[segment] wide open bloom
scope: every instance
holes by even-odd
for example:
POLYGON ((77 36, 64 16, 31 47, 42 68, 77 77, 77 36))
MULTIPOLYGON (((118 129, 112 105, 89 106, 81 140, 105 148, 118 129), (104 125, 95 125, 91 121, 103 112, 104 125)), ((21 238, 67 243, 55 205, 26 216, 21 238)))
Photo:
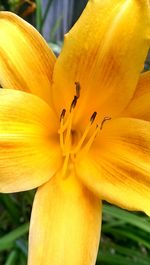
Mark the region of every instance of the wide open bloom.
POLYGON ((90 0, 80 19, 66 36, 62 52, 57 60, 45 42, 35 29, 15 15, 7 12, 0 12, 0 82, 2 87, 0 95, 0 192, 16 192, 39 187, 36 194, 32 212, 29 243, 29 265, 94 265, 98 248, 101 220, 101 201, 106 200, 126 209, 143 211, 150 215, 150 90, 149 86, 150 78, 150 73, 140 74, 149 46, 150 23, 149 16, 149 0, 90 0))

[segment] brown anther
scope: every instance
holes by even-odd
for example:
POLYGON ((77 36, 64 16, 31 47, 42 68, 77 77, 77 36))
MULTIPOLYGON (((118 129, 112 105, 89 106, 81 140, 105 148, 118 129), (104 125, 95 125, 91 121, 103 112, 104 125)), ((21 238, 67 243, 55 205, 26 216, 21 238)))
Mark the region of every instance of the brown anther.
POLYGON ((75 82, 76 90, 76 95, 78 99, 80 97, 80 93, 81 87, 79 82, 75 82))
POLYGON ((63 109, 60 116, 60 123, 64 118, 66 113, 66 109, 63 109))
POLYGON ((94 112, 91 117, 90 119, 91 125, 93 123, 97 115, 97 112, 94 112))
POLYGON ((71 104, 70 108, 70 112, 74 109, 77 103, 78 97, 76 96, 74 96, 74 98, 71 104))
POLYGON ((101 131, 103 127, 103 126, 106 121, 111 120, 111 117, 104 117, 104 118, 101 124, 100 129, 101 131))

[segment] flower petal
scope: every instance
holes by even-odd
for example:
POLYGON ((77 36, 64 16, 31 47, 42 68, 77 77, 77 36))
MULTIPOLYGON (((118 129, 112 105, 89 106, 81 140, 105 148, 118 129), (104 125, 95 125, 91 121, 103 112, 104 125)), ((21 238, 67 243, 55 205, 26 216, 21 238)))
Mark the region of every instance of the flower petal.
POLYGON ((138 210, 143 211, 149 215, 150 215, 150 122, 135 119, 121 118, 106 123, 100 135, 93 145, 89 153, 85 154, 81 153, 78 159, 76 170, 79 177, 97 196, 121 207, 131 210, 138 210))
POLYGON ((135 93, 131 101, 127 107, 123 112, 121 115, 124 116, 128 117, 132 117, 145 120, 150 121, 150 71, 144 73, 142 73, 139 80, 135 93))
POLYGON ((47 44, 37 31, 29 24, 15 14, 8 12, 0 12, 0 77, 0 84, 4 87, 22 90, 38 95, 46 101, 50 103, 51 95, 51 90, 52 77, 53 69, 55 61, 55 57, 53 53, 50 49, 47 44))
POLYGON ((68 109, 75 93, 75 82, 79 82, 81 86, 81 93, 80 102, 77 107, 79 114, 78 119, 86 113, 87 119, 95 111, 99 110, 101 115, 113 115, 121 111, 128 103, 134 92, 141 69, 142 70, 144 62, 149 46, 149 33, 150 29, 149 16, 149 1, 133 0, 90 0, 80 19, 66 36, 63 50, 54 67, 54 78, 53 95, 56 108, 59 113, 63 107, 68 109))
POLYGON ((94 265, 98 249, 100 228, 101 224, 100 203, 82 184, 72 175, 62 179, 58 173, 51 181, 39 188, 36 194, 33 206, 30 227, 29 250, 29 258, 28 265, 34 264, 39 265, 43 264, 47 265, 51 264, 56 265, 94 265))
POLYGON ((60 152, 57 139, 56 132, 58 124, 55 116, 47 104, 38 97, 21 91, 8 89, 1 89, 0 92, 0 192, 15 192, 34 188, 44 183, 51 178, 60 165, 60 152))

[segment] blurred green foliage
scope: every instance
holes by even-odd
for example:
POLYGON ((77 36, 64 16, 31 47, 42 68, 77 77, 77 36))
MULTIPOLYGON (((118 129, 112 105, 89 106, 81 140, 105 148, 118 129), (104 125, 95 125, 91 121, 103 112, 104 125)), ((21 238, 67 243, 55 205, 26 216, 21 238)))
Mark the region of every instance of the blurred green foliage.
POLYGON ((18 13, 20 8, 24 6, 22 5, 26 5, 26 7, 27 9, 29 5, 30 6, 35 2, 31 0, 0 0, 0 6, 1 10, 6 10, 18 13))

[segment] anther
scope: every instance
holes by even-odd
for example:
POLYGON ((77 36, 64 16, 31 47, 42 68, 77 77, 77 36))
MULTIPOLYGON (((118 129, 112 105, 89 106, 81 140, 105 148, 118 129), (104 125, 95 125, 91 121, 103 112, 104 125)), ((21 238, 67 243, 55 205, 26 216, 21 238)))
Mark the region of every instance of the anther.
MULTIPOLYGON (((91 128, 91 126, 93 123, 96 117, 97 113, 98 112, 94 112, 91 117, 89 122, 82 136, 75 149, 72 150, 72 154, 76 154, 80 149, 84 142, 91 128)), ((99 125, 97 125, 96 130, 98 126, 99 125)))
POLYGON ((101 123, 100 129, 101 131, 105 122, 111 120, 111 117, 104 117, 103 121, 101 123))
POLYGON ((64 118, 66 113, 66 109, 63 109, 60 116, 60 123, 64 118))
POLYGON ((91 117, 90 120, 90 122, 92 125, 97 115, 97 112, 94 112, 91 117))
POLYGON ((74 96, 74 98, 71 104, 70 108, 70 112, 72 112, 72 111, 75 107, 77 103, 78 97, 76 96, 74 96))
POLYGON ((80 97, 80 93, 81 87, 79 82, 75 82, 76 90, 76 95, 78 99, 80 97))

